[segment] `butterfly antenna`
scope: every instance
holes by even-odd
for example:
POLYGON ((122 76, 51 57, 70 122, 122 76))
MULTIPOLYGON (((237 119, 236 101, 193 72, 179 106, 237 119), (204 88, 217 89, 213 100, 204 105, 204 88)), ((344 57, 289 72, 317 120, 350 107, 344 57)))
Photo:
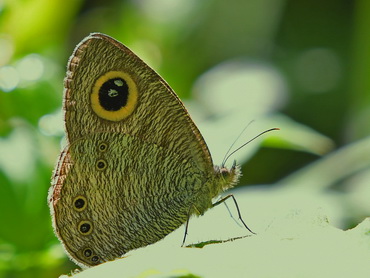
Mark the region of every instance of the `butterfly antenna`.
MULTIPOLYGON (((231 156, 246 145, 253 141, 262 135, 268 132, 276 130, 280 130, 280 128, 273 128, 266 130, 262 132, 246 142, 236 149, 229 154, 225 155, 225 157, 223 161, 222 166, 223 166, 230 157, 231 156)), ((233 146, 235 142, 231 145, 233 146)), ((231 147, 230 148, 228 152, 230 151, 231 147)), ((244 128, 243 132, 245 130, 244 128)), ((238 139, 240 136, 239 134, 239 136, 238 139)))
POLYGON ((240 133, 234 141, 230 146, 225 155, 223 159, 223 162, 221 164, 221 168, 223 168, 229 156, 228 155, 233 147, 241 136, 245 131, 251 124, 254 120, 253 120, 249 122, 240 133))

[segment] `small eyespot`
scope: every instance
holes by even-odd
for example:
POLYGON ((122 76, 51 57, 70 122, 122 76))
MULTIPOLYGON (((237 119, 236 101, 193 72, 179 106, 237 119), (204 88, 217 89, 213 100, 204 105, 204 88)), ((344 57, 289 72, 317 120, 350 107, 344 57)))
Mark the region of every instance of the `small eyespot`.
POLYGON ((96 168, 101 171, 105 170, 107 166, 107 164, 105 160, 100 159, 100 161, 99 159, 96 163, 96 168))
POLYGON ((98 263, 99 261, 99 257, 96 255, 94 255, 91 259, 92 262, 94 263, 98 263))
POLYGON ((78 226, 78 229, 81 234, 85 235, 89 235, 92 231, 92 225, 90 221, 81 221, 78 226))
POLYGON ((105 152, 107 150, 108 146, 108 144, 104 142, 101 142, 98 146, 98 150, 101 152, 105 152))
POLYGON ((83 251, 83 255, 88 258, 89 257, 91 257, 93 253, 91 249, 87 248, 83 251))
POLYGON ((75 210, 78 211, 83 211, 87 206, 87 201, 85 197, 83 196, 77 196, 73 201, 73 205, 75 210))

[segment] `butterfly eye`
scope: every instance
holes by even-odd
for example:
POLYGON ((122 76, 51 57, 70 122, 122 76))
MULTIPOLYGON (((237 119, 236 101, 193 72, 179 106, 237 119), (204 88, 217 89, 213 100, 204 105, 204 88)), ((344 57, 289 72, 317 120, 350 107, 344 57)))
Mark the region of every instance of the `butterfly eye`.
POLYGON ((81 234, 85 235, 89 235, 92 231, 92 225, 90 221, 81 221, 78 226, 78 229, 81 234))
POLYGON ((87 201, 85 197, 81 196, 77 196, 74 200, 73 202, 74 208, 75 210, 80 211, 84 210, 87 206, 87 201))
POLYGON ((105 160, 99 159, 101 160, 98 160, 96 164, 96 168, 101 171, 106 169, 107 165, 107 164, 105 160))
POLYGON ((221 173, 222 177, 226 178, 226 177, 230 176, 230 171, 229 170, 225 168, 221 168, 220 171, 220 175, 221 173))
POLYGON ((98 146, 98 150, 101 152, 105 152, 107 150, 108 146, 108 144, 104 142, 101 142, 98 146))

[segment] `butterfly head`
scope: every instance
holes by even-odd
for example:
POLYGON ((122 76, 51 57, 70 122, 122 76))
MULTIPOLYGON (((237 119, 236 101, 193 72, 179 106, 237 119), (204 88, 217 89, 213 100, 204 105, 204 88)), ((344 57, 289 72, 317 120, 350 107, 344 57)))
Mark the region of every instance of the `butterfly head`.
POLYGON ((215 172, 220 185, 222 191, 226 190, 232 187, 237 184, 241 175, 240 167, 238 165, 237 166, 235 160, 233 164, 230 169, 222 165, 220 166, 215 166, 215 172))

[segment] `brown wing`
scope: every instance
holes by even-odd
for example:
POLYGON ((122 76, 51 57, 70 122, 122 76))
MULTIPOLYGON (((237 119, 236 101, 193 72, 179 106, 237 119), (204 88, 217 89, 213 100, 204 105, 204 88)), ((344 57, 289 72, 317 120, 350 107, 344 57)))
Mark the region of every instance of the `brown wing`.
MULTIPOLYGON (((178 155, 165 148, 152 144, 148 144, 139 140, 135 137, 120 133, 96 133, 83 140, 77 140, 62 152, 53 180, 53 186, 49 194, 49 199, 55 232, 61 240, 67 252, 78 265, 93 265, 119 257, 123 255, 130 250, 151 244, 161 239, 184 223, 187 219, 189 210, 193 205, 197 206, 198 195, 194 193, 209 189, 205 185, 210 178, 207 174, 196 169, 191 161, 184 162, 178 155), (101 151, 100 144, 105 144, 106 148, 101 151), (104 168, 99 166, 99 162, 103 163, 104 168)), ((212 205, 209 197, 207 207, 212 205)))
POLYGON ((103 34, 94 33, 82 41, 76 48, 68 63, 68 70, 65 82, 65 96, 64 101, 65 119, 68 141, 72 143, 82 137, 99 132, 116 132, 128 134, 136 137, 143 141, 167 148, 181 154, 184 160, 191 159, 201 170, 211 171, 213 167, 211 156, 202 136, 188 114, 182 103, 166 82, 153 70, 131 51, 119 42, 103 34), (123 71, 130 74, 137 86, 139 95, 137 105, 134 112, 126 119, 116 122, 105 120, 97 116, 91 108, 90 97, 95 80, 109 71, 123 71))

